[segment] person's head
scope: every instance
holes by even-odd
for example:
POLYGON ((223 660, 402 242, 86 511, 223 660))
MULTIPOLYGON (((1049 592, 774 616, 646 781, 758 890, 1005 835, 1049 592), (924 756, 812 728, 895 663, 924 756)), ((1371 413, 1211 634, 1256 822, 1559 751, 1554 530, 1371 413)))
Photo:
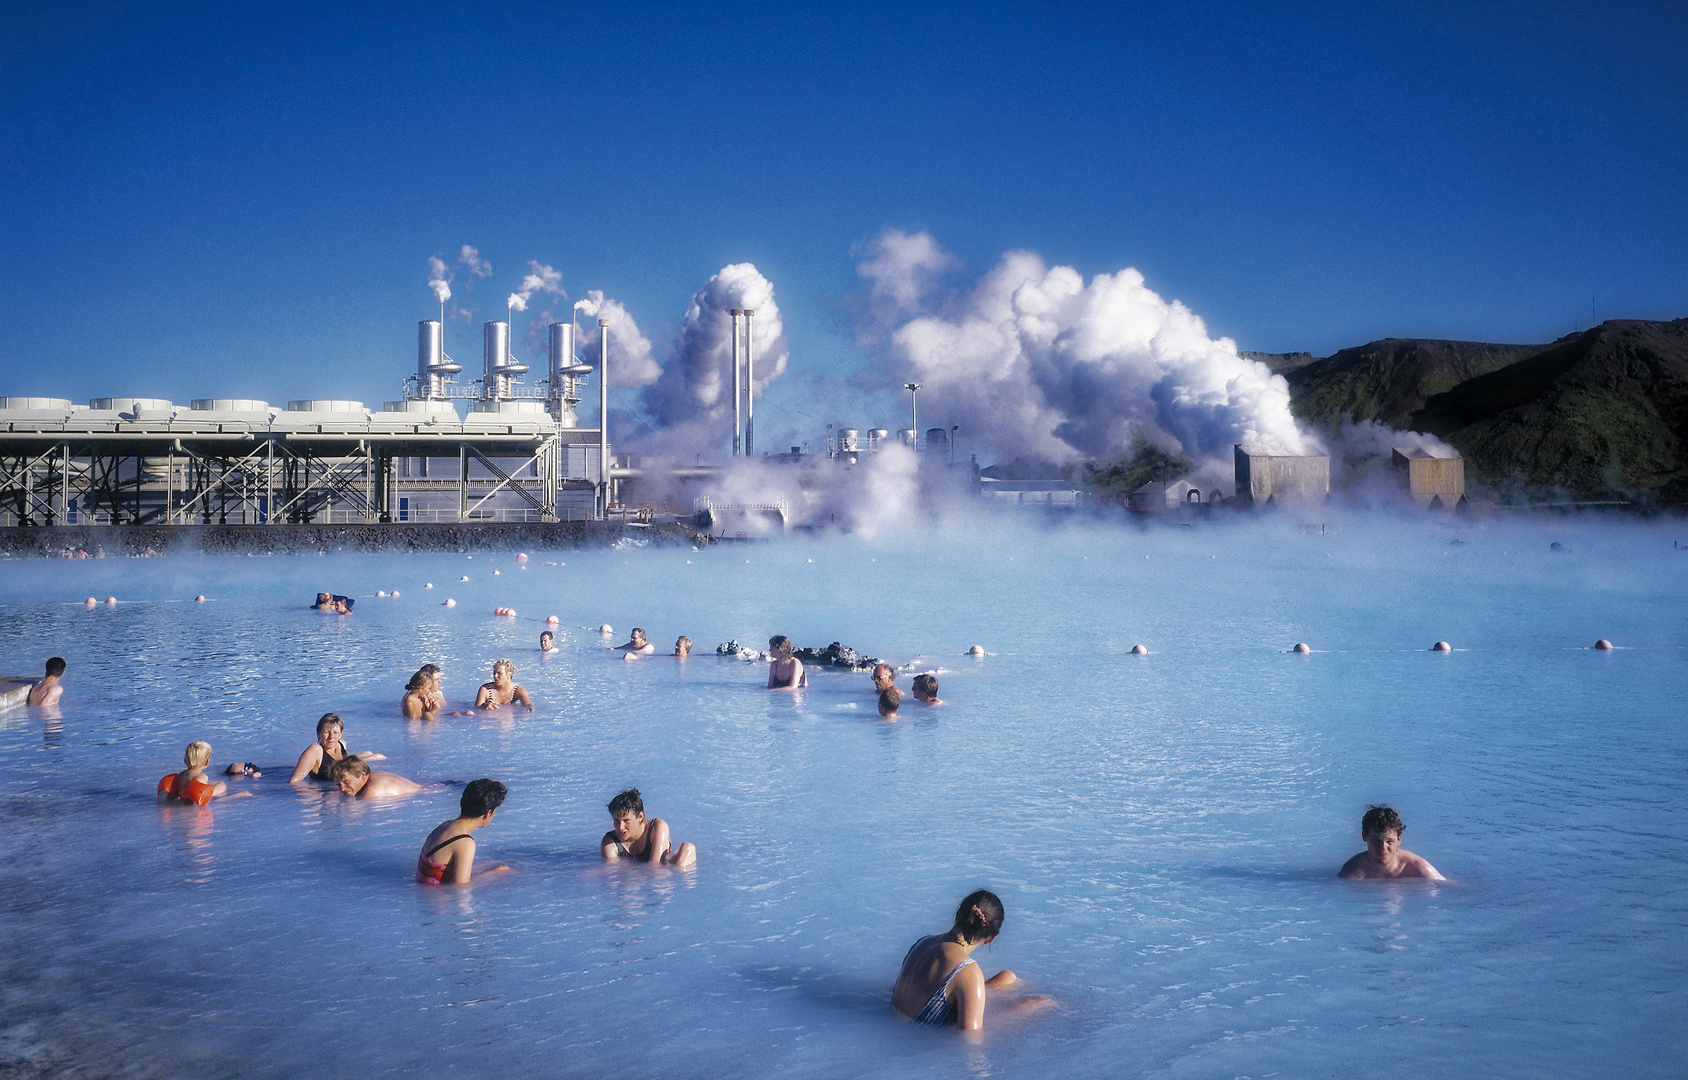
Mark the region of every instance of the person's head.
POLYGON ((880 692, 878 700, 878 707, 881 717, 887 717, 895 716, 900 706, 901 693, 895 686, 888 686, 880 692))
POLYGON ((45 676, 52 677, 62 676, 66 670, 66 661, 61 657, 56 656, 48 659, 45 666, 45 676))
POLYGON ((208 764, 211 754, 211 748, 209 744, 203 741, 194 741, 187 745, 184 755, 184 762, 190 768, 202 768, 208 764))
POLYGON ((335 599, 334 604, 336 612, 343 614, 350 613, 351 605, 353 601, 349 599, 335 599))
POLYGON ((424 690, 431 687, 433 681, 432 676, 423 669, 419 669, 408 681, 406 687, 407 692, 413 691, 424 690))
POLYGON ((693 644, 691 638, 684 636, 680 636, 675 643, 675 656, 687 656, 691 650, 693 644))
POLYGON ((792 654, 792 645, 788 637, 784 635, 775 635, 769 638, 768 651, 777 659, 782 660, 789 659, 792 654))
POLYGON ((331 777, 343 794, 356 795, 368 781, 372 771, 366 762, 354 755, 349 755, 336 763, 331 772, 331 777))
POLYGON ((988 943, 1000 934, 1005 918, 1004 908, 999 898, 988 890, 980 889, 971 893, 962 900, 956 911, 952 932, 960 935, 967 944, 974 945, 988 943))
POLYGON ((1396 811, 1387 805, 1369 805, 1362 819, 1362 838, 1366 843, 1369 851, 1375 856, 1391 853, 1398 847, 1405 826, 1396 811))
POLYGON ((894 671, 890 666, 882 663, 876 666, 873 671, 873 683, 876 688, 882 691, 893 685, 894 671))
POLYGON ((635 646, 643 646, 646 642, 646 636, 643 628, 636 627, 632 629, 630 639, 635 646))
POLYGON ((619 793, 609 802, 608 807, 618 839, 624 842, 631 839, 635 839, 643 833, 644 807, 641 794, 637 788, 625 790, 619 793))
POLYGON ((419 670, 419 674, 425 675, 434 687, 440 686, 443 680, 443 669, 437 665, 430 663, 422 666, 419 670))
POLYGON ((937 698, 937 681, 935 675, 927 673, 916 676, 912 683, 912 693, 917 700, 926 701, 937 698))
POLYGON ((326 748, 332 746, 340 737, 344 729, 343 721, 338 715, 331 712, 323 715, 319 720, 316 727, 317 741, 326 748))
POLYGON ((493 669, 493 678, 495 682, 500 681, 502 675, 503 679, 513 680, 516 672, 514 664, 509 659, 501 658, 494 661, 493 669))
POLYGON ((316 605, 320 607, 325 605, 332 606, 334 602, 332 594, 324 592, 317 594, 316 605))
POLYGON ((540 647, 543 649, 549 649, 552 645, 554 638, 553 632, 547 630, 542 632, 540 636, 540 647))
POLYGON ((461 816, 465 818, 481 817, 496 811, 507 796, 507 788, 500 782, 482 777, 466 785, 460 800, 461 816))

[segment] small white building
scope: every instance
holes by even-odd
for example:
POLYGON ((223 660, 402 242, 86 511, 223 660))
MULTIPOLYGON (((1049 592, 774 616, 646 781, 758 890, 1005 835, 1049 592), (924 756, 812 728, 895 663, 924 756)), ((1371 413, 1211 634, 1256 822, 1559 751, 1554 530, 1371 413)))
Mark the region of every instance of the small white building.
POLYGON ((1220 501, 1225 497, 1217 486, 1205 491, 1189 481, 1181 479, 1174 481, 1153 481, 1132 492, 1128 497, 1128 505, 1131 509, 1142 510, 1174 509, 1186 505, 1195 505, 1220 501))
POLYGON ((1052 507, 1076 507, 1081 501, 1082 491, 1066 481, 1000 480, 982 476, 979 481, 979 495, 998 503, 1052 507))

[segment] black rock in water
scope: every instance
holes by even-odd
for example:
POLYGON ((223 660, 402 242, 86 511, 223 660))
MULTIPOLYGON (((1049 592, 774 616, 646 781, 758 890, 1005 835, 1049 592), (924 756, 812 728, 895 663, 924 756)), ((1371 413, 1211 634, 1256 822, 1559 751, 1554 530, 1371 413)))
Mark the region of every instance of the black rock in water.
POLYGON ((823 649, 803 648, 794 650, 793 655, 806 664, 841 668, 854 672, 871 671, 882 662, 876 658, 866 657, 853 649, 835 641, 823 649))

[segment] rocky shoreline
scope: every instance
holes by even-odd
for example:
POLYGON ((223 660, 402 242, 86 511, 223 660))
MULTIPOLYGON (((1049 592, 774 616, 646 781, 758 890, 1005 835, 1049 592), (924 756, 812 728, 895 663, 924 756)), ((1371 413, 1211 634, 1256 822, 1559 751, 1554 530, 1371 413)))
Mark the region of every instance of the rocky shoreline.
POLYGON ((41 526, 0 528, 0 558, 54 558, 85 551, 90 558, 182 554, 231 555, 287 555, 331 553, 462 552, 557 549, 590 546, 711 543, 711 538, 677 523, 644 526, 606 522, 567 522, 559 523, 493 523, 326 525, 41 526))

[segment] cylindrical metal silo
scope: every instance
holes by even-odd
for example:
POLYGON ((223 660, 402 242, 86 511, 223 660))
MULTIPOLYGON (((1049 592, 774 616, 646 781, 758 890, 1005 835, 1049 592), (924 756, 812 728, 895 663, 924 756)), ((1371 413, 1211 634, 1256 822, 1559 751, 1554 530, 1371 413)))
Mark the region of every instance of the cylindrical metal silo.
POLYGON ((510 328, 508 323, 501 321, 488 321, 484 326, 483 398, 487 400, 500 400, 509 397, 509 358, 510 328))
POLYGON ((443 324, 437 320, 424 320, 419 323, 417 385, 419 396, 425 399, 437 399, 443 395, 443 379, 438 370, 445 362, 443 324))

